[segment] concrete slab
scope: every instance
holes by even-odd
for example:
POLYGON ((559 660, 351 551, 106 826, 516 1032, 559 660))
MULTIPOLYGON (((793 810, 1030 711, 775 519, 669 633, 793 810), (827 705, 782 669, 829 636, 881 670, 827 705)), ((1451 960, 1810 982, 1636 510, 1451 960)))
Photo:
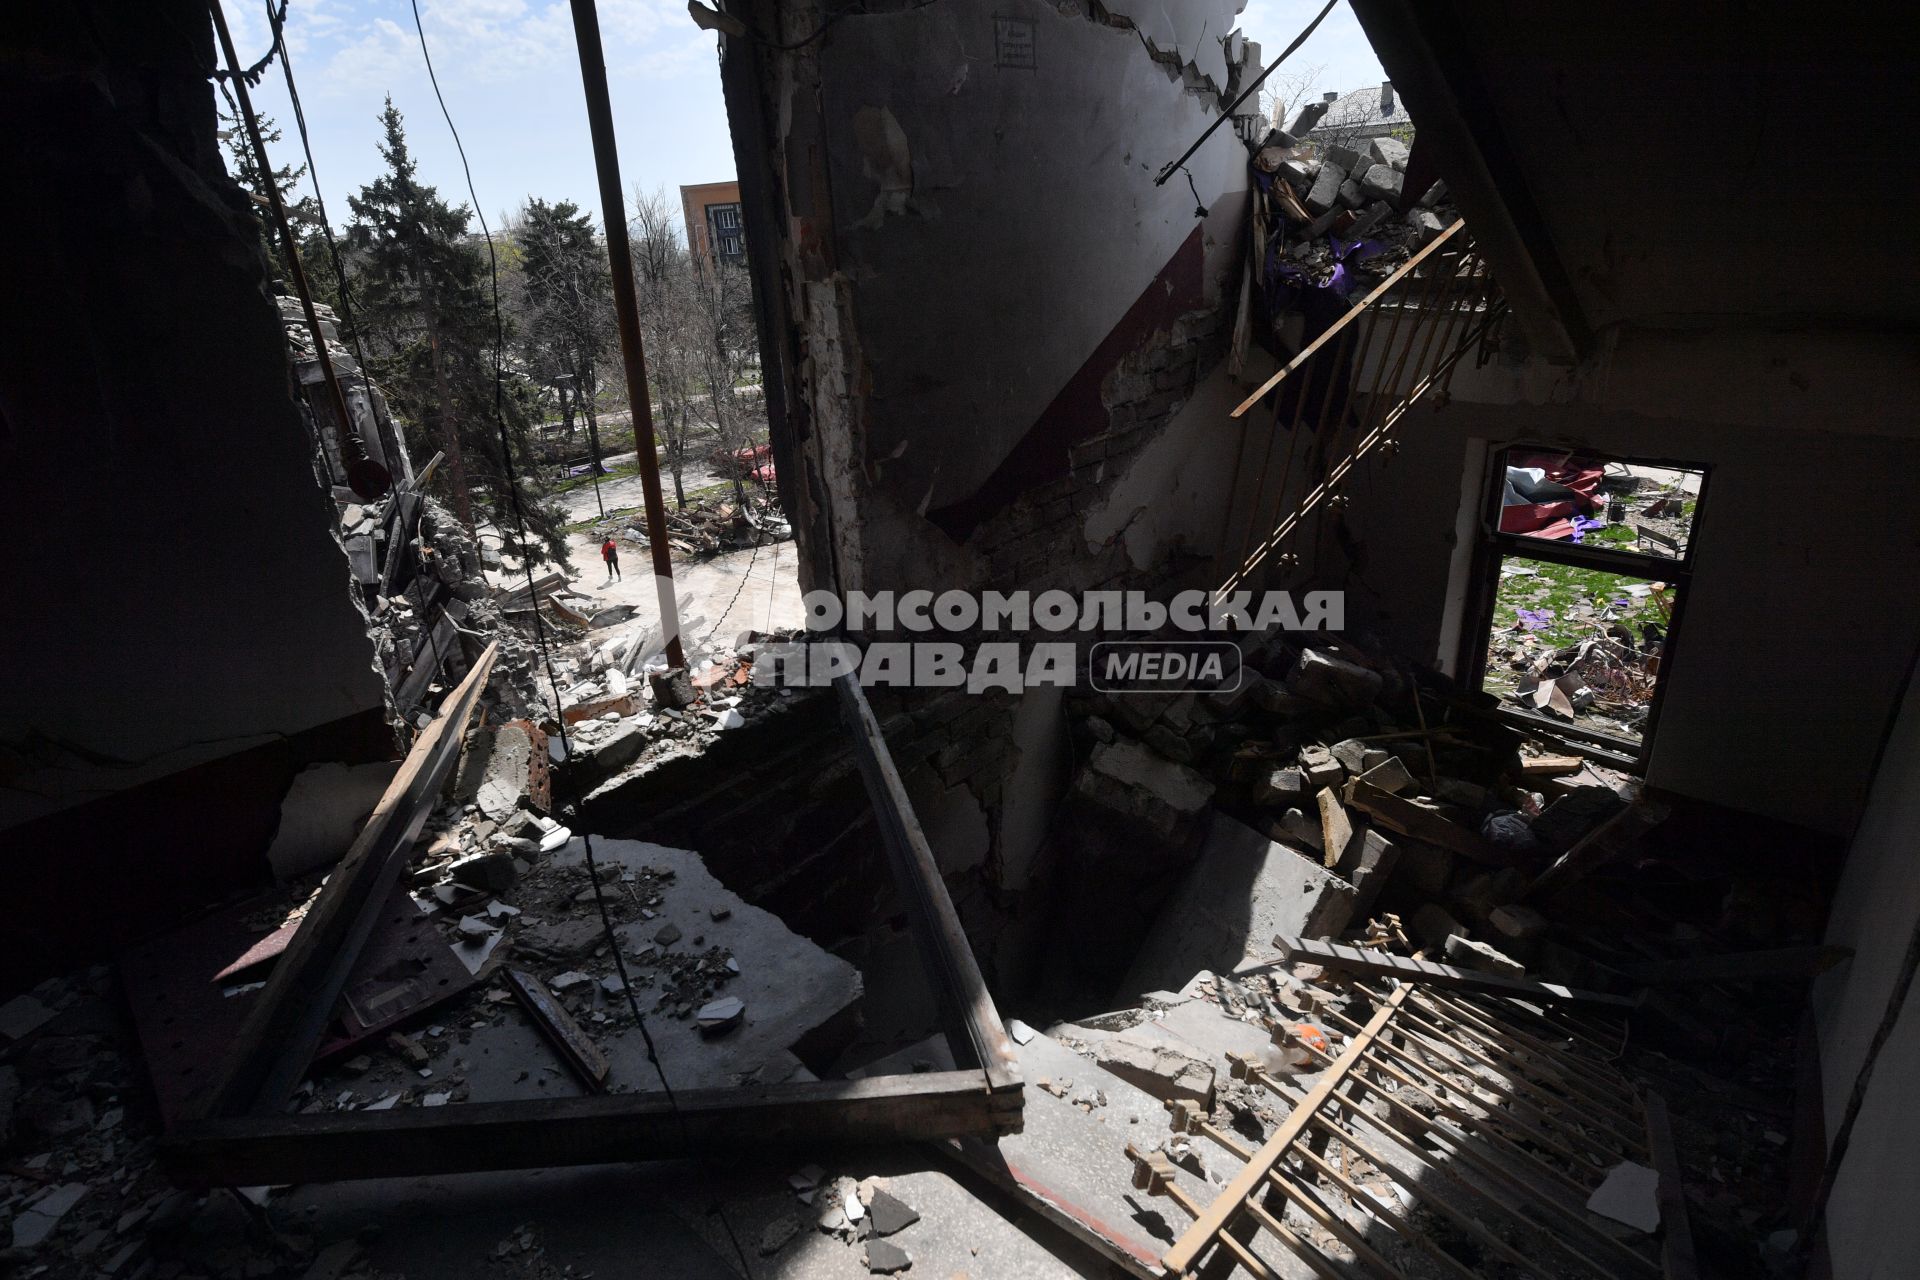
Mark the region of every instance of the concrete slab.
MULTIPOLYGON (((675 1089, 811 1078, 794 1049, 806 1053, 820 1029, 850 1024, 864 991, 859 970, 792 931, 777 917, 728 892, 691 851, 637 841, 595 838, 594 848, 606 893, 620 895, 622 872, 672 872, 659 904, 614 926, 666 1077, 675 1089), (741 1025, 720 1035, 703 1035, 692 1020, 657 1007, 664 971, 645 955, 705 956, 713 947, 732 957, 740 971, 719 984, 714 996, 736 996, 747 1004, 741 1025)), ((426 1078, 392 1054, 377 1054, 365 1074, 346 1079, 334 1071, 318 1081, 315 1096, 333 1106, 343 1089, 358 1095, 350 1107, 403 1091, 402 1105, 417 1103, 426 1092, 453 1090, 455 1101, 497 1101, 578 1095, 582 1090, 523 1010, 513 1001, 481 995, 468 1004, 439 1011, 439 1034, 420 1037, 432 1056, 426 1078)), ((581 996, 572 1013, 612 1064, 607 1086, 614 1092, 655 1092, 661 1087, 605 949, 540 964, 512 953, 513 939, 549 936, 554 912, 522 900, 523 912, 506 923, 508 938, 498 951, 506 961, 551 979, 564 967, 591 980, 568 983, 568 994, 581 996)), ((577 836, 549 856, 546 866, 562 869, 584 866, 583 840, 577 836)), ((594 919, 592 903, 568 903, 568 919, 594 919)), ((522 885, 538 884, 542 866, 522 885)))
POLYGON ((1214 813, 1200 856, 1161 911, 1122 988, 1123 996, 1158 988, 1177 989, 1202 969, 1228 972, 1271 955, 1271 938, 1298 928, 1304 936, 1331 937, 1344 930, 1351 916, 1355 888, 1322 866, 1230 817, 1214 813))
MULTIPOLYGON (((1128 1273, 1153 1280, 1161 1275, 1157 1259, 1187 1222, 1171 1200, 1151 1198, 1131 1188, 1132 1168, 1124 1152, 1128 1142, 1150 1150, 1168 1138, 1168 1115, 1160 1100, 1114 1076, 1047 1035, 1037 1035, 1016 1050, 1026 1087, 1024 1132, 990 1143, 974 1138, 953 1144, 966 1164, 1128 1273), (1072 1083, 1061 1097, 1039 1084, 1041 1080, 1072 1083), (1073 1100, 1104 1095, 1105 1105, 1081 1106, 1073 1100)), ((1213 1187, 1183 1168, 1177 1175, 1182 1189, 1202 1202, 1212 1199, 1213 1187)))

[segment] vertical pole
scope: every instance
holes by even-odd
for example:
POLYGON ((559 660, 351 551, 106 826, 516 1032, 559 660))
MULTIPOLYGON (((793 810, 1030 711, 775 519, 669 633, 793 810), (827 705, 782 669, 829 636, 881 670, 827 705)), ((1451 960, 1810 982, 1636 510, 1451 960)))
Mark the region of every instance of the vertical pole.
POLYGON ((382 495, 391 484, 390 474, 366 457, 359 433, 332 364, 308 282, 292 236, 281 197, 250 100, 249 92, 219 0, 209 0, 211 17, 217 33, 261 181, 278 234, 287 250, 289 271, 314 343, 315 355, 340 424, 342 448, 349 458, 349 481, 355 492, 368 499, 382 495))
POLYGON ((685 667, 666 522, 630 248, 624 216, 624 202, 595 0, 570 0, 594 150, 617 321, 632 412, 638 463, 642 481, 649 542, 668 662, 674 668, 685 667))

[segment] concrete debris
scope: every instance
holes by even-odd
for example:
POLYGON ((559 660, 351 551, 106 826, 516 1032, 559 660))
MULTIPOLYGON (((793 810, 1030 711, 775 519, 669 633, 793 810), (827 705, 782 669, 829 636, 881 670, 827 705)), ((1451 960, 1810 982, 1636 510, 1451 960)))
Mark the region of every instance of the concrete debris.
POLYGON ((1179 763, 1164 759, 1139 743, 1118 741, 1096 746, 1075 786, 1081 795, 1114 812, 1137 819, 1163 834, 1170 834, 1176 824, 1203 811, 1215 789, 1202 775, 1179 763))
POLYGON ((90 1187, 84 1183, 66 1183, 55 1187, 23 1207, 15 1216, 12 1227, 12 1248, 25 1249, 36 1247, 51 1234, 64 1216, 88 1194, 90 1187))
POLYGON ((1363 707, 1368 705, 1382 692, 1383 682, 1380 673, 1316 649, 1308 648, 1302 650, 1294 668, 1288 674, 1287 685, 1292 692, 1312 702, 1335 707, 1363 707))
POLYGON ((787 1214, 775 1219, 763 1230, 758 1246, 759 1253, 764 1257, 777 1253, 801 1232, 801 1222, 795 1215, 787 1214))
POLYGON ((1630 1161, 1624 1161, 1610 1169, 1602 1183, 1587 1200, 1586 1207, 1589 1211, 1649 1234, 1658 1230, 1660 1223, 1658 1195, 1659 1174, 1653 1169, 1630 1161))
POLYGON ((1170 1043, 1154 1040, 1137 1028, 1121 1032, 1102 1042, 1097 1048, 1095 1061, 1103 1069, 1164 1100, 1189 1100, 1210 1107, 1214 1085, 1214 1069, 1208 1063, 1170 1043))
POLYGON ((1454 933, 1444 940, 1444 953, 1447 961, 1457 966, 1516 977, 1526 976, 1525 966, 1486 943, 1474 939, 1464 933, 1454 933))
POLYGON ((903 1201, 883 1189, 874 1188, 865 1205, 872 1222, 872 1228, 875 1236, 889 1236, 920 1220, 920 1214, 903 1201))
POLYGON ((912 1265, 912 1258, 905 1250, 890 1242, 876 1239, 868 1241, 865 1247, 865 1263, 870 1273, 878 1275, 894 1274, 908 1270, 912 1265))
POLYGON ((724 997, 701 1006, 696 1015, 696 1024, 704 1035, 719 1035, 733 1029, 744 1021, 745 1002, 736 997, 724 997))
POLYGON ((57 1012, 29 993, 17 996, 0 1006, 0 1035, 10 1040, 20 1040, 31 1034, 53 1018, 57 1012))

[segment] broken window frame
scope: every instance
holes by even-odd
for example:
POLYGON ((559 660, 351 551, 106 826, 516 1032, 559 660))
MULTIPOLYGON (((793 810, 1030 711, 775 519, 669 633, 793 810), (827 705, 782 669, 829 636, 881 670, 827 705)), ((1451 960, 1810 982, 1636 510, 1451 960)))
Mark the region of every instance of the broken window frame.
POLYGON ((344 1113, 284 1114, 285 1107, 331 1019, 343 981, 371 930, 371 921, 447 776, 496 654, 492 645, 415 743, 397 778, 297 929, 218 1072, 219 1082, 201 1116, 162 1139, 159 1155, 173 1178, 196 1185, 263 1185, 697 1157, 708 1148, 941 1139, 1020 1132, 1024 1091, 1011 1039, 998 1014, 865 694, 852 675, 835 681, 836 695, 955 1060, 955 1070, 839 1080, 641 1092, 344 1113))
POLYGON ((1487 672, 1502 564, 1509 556, 1669 583, 1674 606, 1666 625, 1647 718, 1638 740, 1565 722, 1503 703, 1493 710, 1497 717, 1528 732, 1559 740, 1572 752, 1641 773, 1651 758, 1661 712, 1679 650, 1684 616, 1691 594, 1695 557, 1711 491, 1711 465, 1696 461, 1608 453, 1522 438, 1494 444, 1489 448, 1477 518, 1479 540, 1471 573, 1466 615, 1472 622, 1462 639, 1460 666, 1468 690, 1481 692, 1487 672), (1678 470, 1700 475, 1700 485, 1684 552, 1678 558, 1620 551, 1499 530, 1508 459, 1518 452, 1576 453, 1609 463, 1678 470))

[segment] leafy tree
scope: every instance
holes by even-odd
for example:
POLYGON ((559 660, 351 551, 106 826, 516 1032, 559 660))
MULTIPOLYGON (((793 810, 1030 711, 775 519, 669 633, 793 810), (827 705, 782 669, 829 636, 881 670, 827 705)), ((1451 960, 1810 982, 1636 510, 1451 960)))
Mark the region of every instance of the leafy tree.
MULTIPOLYGON (((476 527, 476 504, 498 529, 507 548, 536 562, 566 555, 562 518, 555 509, 522 497, 533 545, 520 545, 498 425, 493 357, 496 329, 487 276, 487 246, 469 233, 470 211, 442 200, 435 189, 421 184, 405 140, 403 119, 389 98, 381 117, 385 136, 380 151, 388 170, 347 199, 354 218, 348 230, 357 311, 372 362, 399 416, 425 436, 415 447, 426 454, 436 447, 447 454, 444 475, 455 514, 470 531, 476 527)), ((535 464, 527 440, 527 386, 517 379, 504 388, 500 405, 516 470, 530 475, 535 464)))
POLYGON ((553 204, 530 198, 515 229, 524 318, 520 327, 522 354, 535 377, 556 389, 570 440, 575 405, 584 413, 594 466, 603 457, 597 414, 603 366, 614 341, 610 272, 605 251, 595 234, 591 220, 569 201, 553 204))

